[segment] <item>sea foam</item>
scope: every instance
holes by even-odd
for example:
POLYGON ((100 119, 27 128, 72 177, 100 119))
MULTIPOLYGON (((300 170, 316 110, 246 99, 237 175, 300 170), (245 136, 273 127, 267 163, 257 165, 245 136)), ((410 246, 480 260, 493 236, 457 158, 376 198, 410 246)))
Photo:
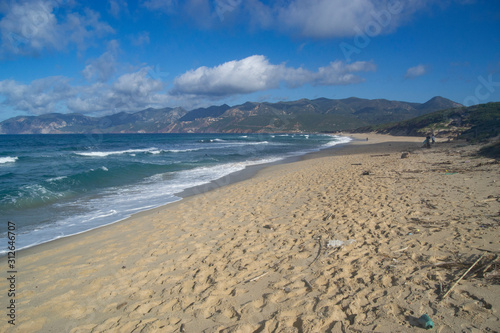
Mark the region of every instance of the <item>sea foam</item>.
POLYGON ((13 157, 7 156, 5 157, 0 157, 0 164, 11 163, 13 163, 17 161, 18 159, 18 157, 13 157))

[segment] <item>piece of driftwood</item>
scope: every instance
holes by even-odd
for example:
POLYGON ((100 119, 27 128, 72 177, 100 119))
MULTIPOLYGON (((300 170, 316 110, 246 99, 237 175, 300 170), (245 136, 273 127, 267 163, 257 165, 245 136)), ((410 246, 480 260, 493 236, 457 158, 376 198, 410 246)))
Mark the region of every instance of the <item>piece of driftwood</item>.
POLYGON ((308 266, 309 267, 317 260, 320 255, 322 247, 321 242, 321 235, 318 239, 319 248, 316 256, 314 259, 308 266))
POLYGON ((492 253, 499 253, 500 251, 492 250, 485 249, 481 248, 477 248, 478 250, 487 252, 492 253))
POLYGON ((247 283, 256 281, 269 273, 270 272, 266 272, 262 274, 247 281, 247 283))
POLYGON ((485 276, 486 272, 495 264, 498 259, 498 255, 494 255, 496 256, 487 264, 483 266, 485 267, 480 267, 479 271, 480 270, 483 276, 485 276))
POLYGON ((409 246, 406 247, 392 252, 396 252, 395 253, 403 251, 409 248, 409 246))
POLYGON ((487 252, 483 252, 483 253, 469 268, 454 284, 446 293, 441 299, 442 300, 451 292, 462 279, 466 276, 479 261, 483 258, 486 253, 487 252))

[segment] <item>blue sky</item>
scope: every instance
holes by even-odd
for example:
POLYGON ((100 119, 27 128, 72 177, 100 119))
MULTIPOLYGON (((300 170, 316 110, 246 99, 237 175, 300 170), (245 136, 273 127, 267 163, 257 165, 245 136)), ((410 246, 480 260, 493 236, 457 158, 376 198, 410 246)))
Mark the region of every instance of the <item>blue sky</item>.
POLYGON ((187 109, 225 103, 235 105, 250 101, 285 101, 323 97, 335 99, 353 97, 424 102, 437 95, 468 105, 500 100, 500 2, 488 0, 284 0, 271 1, 251 0, 112 0, 90 1, 66 0, 38 0, 10 1, 0 2, 0 121, 18 115, 37 115, 53 112, 70 113, 74 112, 97 116, 123 111, 132 112, 151 107, 183 107, 187 109))

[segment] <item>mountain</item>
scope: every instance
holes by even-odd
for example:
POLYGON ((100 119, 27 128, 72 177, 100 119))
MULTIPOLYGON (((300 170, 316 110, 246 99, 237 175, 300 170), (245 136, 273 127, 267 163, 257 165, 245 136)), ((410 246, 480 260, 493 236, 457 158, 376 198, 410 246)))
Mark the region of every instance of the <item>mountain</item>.
POLYGON ((38 116, 20 116, 8 119, 0 123, 0 134, 77 133, 191 133, 200 132, 223 133, 278 132, 311 132, 349 130, 365 126, 405 120, 445 108, 452 108, 462 105, 441 97, 435 97, 424 103, 414 103, 381 99, 370 100, 352 97, 345 99, 334 99, 320 98, 312 100, 304 99, 293 101, 272 103, 266 102, 249 102, 231 107, 227 105, 213 106, 188 111, 182 108, 147 109, 133 113, 122 112, 101 117, 91 117, 78 114, 59 114, 55 113, 38 116))
POLYGON ((75 133, 153 133, 162 132, 174 123, 188 112, 182 108, 174 108, 154 109, 150 108, 134 113, 130 113, 122 112, 101 117, 90 117, 79 114, 64 114, 54 113, 37 116, 20 116, 8 119, 0 123, 0 134, 52 134, 75 133))
POLYGON ((220 116, 221 115, 230 108, 227 104, 225 104, 221 106, 211 106, 207 108, 201 108, 193 110, 189 112, 185 115, 178 120, 180 121, 193 121, 197 119, 204 118, 212 117, 215 118, 220 116))

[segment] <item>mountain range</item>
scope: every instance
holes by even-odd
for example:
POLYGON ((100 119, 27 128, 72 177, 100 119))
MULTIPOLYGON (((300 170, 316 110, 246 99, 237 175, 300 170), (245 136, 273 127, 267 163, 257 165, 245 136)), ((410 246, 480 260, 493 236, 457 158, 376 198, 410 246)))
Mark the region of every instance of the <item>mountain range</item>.
POLYGON ((272 103, 266 102, 249 102, 234 106, 223 105, 197 109, 189 111, 179 107, 156 109, 150 108, 133 113, 122 112, 100 117, 92 117, 75 113, 67 114, 53 113, 36 116, 18 116, 0 122, 0 134, 52 134, 75 133, 248 133, 271 132, 332 132, 342 130, 349 130, 365 126, 402 121, 443 109, 463 106, 446 98, 437 96, 424 103, 415 103, 382 99, 364 99, 352 97, 345 99, 332 99, 322 98, 272 103))

